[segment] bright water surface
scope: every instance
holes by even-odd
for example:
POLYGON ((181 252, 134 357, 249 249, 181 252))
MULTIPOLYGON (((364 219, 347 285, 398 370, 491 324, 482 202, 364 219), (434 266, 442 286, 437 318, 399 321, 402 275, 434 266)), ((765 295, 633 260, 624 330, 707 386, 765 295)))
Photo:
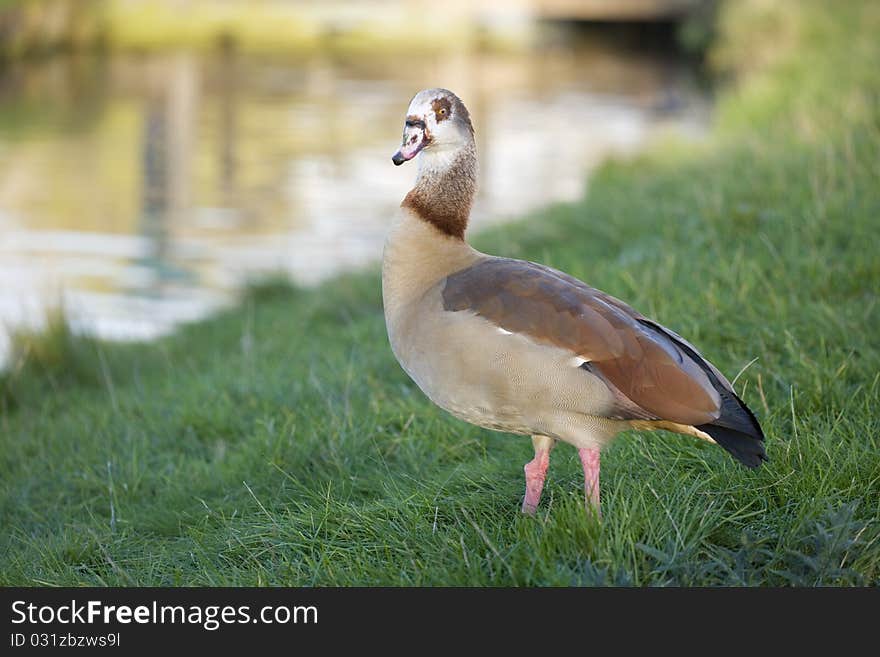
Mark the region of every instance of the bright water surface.
POLYGON ((203 56, 180 54, 99 58, 61 56, 0 71, 0 360, 8 329, 41 324, 48 309, 61 305, 75 328, 112 339, 149 339, 230 302, 245 281, 284 271, 297 283, 306 284, 379 260, 387 222, 414 180, 416 165, 394 167, 389 158, 398 146, 406 106, 416 90, 441 85, 458 92, 472 112, 481 160, 481 184, 472 231, 552 202, 577 199, 584 193, 589 172, 610 155, 632 153, 662 131, 699 137, 707 121, 708 105, 680 61, 608 44, 588 43, 527 53, 465 53, 420 57, 269 59, 227 55, 203 56))

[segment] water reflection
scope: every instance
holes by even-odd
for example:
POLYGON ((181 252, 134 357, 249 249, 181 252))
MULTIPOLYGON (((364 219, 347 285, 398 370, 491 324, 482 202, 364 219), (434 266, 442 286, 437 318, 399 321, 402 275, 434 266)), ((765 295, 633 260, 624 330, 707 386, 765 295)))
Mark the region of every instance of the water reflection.
POLYGON ((412 93, 425 86, 446 86, 458 92, 469 105, 477 130, 482 172, 473 225, 476 229, 550 202, 580 197, 587 173, 609 154, 634 150, 660 128, 700 134, 706 115, 706 101, 690 86, 685 69, 676 61, 599 44, 529 53, 487 54, 459 53, 430 57, 278 60, 222 55, 207 58, 184 54, 103 59, 63 57, 7 69, 0 77, 0 321, 9 326, 40 323, 46 307, 62 303, 75 326, 111 338, 150 338, 206 313, 231 299, 242 281, 264 272, 286 271, 299 283, 310 284, 340 271, 378 260, 387 222, 414 178, 415 167, 392 167, 389 158, 399 139, 403 111, 412 93))

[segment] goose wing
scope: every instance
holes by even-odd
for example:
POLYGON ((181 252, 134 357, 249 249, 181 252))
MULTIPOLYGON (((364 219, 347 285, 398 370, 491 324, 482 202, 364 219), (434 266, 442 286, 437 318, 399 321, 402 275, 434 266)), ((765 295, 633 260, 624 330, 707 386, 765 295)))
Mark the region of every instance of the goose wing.
POLYGON ((688 344, 674 339, 674 334, 644 317, 624 303, 589 286, 575 278, 551 268, 527 261, 490 257, 447 277, 442 293, 444 310, 452 312, 470 311, 507 331, 526 335, 537 342, 562 348, 585 360, 583 367, 599 375, 614 392, 619 402, 614 415, 623 419, 661 419, 692 426, 708 424, 718 419, 722 411, 722 398, 709 376, 716 370, 688 344))

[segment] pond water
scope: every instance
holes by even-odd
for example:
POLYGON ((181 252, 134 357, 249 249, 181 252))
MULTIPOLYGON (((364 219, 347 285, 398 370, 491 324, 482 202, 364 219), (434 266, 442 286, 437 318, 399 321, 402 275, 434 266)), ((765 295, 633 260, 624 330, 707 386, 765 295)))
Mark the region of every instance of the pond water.
POLYGON ((589 172, 610 155, 634 152, 662 130, 699 137, 707 121, 710 103, 696 88, 686 65, 674 58, 597 41, 516 53, 453 53, 429 56, 315 57, 285 60, 234 55, 60 56, 0 70, 0 359, 9 329, 41 325, 48 309, 62 307, 75 329, 114 339, 150 339, 229 303, 245 281, 281 272, 303 285, 379 260, 387 223, 414 179, 416 166, 394 167, 389 158, 398 146, 406 106, 416 90, 434 86, 450 87, 467 102, 477 131, 481 178, 472 231, 552 202, 577 199, 584 193, 589 172))

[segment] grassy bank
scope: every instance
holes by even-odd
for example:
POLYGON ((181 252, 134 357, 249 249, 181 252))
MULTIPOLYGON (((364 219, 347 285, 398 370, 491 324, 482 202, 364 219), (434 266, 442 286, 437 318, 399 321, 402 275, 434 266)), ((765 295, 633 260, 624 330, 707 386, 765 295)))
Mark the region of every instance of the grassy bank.
POLYGON ((435 409, 401 371, 387 348, 376 272, 337 279, 313 292, 266 284, 253 289, 238 308, 149 346, 100 344, 71 336, 59 321, 45 336, 19 339, 19 357, 0 389, 0 584, 298 584, 877 584, 880 580, 880 340, 878 333, 880 178, 880 13, 873 3, 809 3, 762 11, 763 3, 732 3, 724 13, 718 64, 738 71, 740 82, 721 100, 719 125, 710 142, 696 149, 665 145, 634 161, 608 164, 592 182, 585 202, 554 208, 479 236, 476 246, 492 252, 546 262, 620 297, 689 338, 731 378, 745 368, 735 384, 766 428, 770 463, 748 472, 718 448, 670 434, 624 434, 603 459, 603 523, 589 522, 582 509, 581 476, 574 450, 556 449, 539 516, 521 518, 522 466, 532 456, 529 440, 476 429, 435 409))

